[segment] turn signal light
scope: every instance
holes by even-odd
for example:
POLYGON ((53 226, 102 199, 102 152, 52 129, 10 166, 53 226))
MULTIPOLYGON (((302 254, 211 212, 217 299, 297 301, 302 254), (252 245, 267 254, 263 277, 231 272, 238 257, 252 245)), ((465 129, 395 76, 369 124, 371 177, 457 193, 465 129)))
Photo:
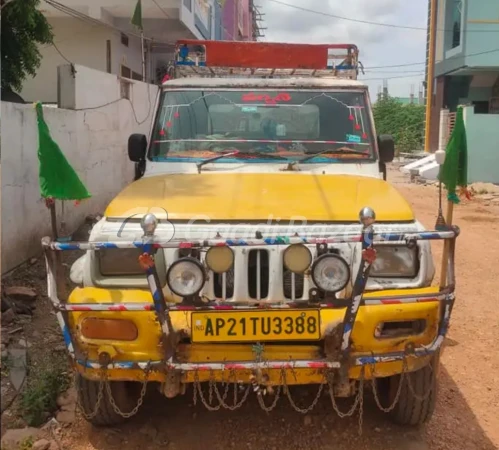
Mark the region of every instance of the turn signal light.
POLYGON ((85 318, 81 325, 81 332, 84 337, 88 339, 110 340, 131 341, 136 340, 138 336, 138 330, 136 326, 132 321, 119 319, 85 318))

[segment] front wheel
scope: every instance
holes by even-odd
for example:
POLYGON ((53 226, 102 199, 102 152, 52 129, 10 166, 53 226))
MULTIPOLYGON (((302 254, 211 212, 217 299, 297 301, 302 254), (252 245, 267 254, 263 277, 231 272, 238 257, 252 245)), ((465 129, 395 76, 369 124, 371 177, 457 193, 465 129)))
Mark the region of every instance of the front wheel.
MULTIPOLYGON (((439 354, 437 354, 431 359, 431 363, 416 371, 405 374, 402 383, 399 399, 390 413, 392 420, 399 425, 412 426, 419 426, 429 421, 433 414, 436 403, 438 382, 437 377, 439 358, 439 354)), ((383 402, 387 405, 391 405, 395 400, 402 376, 400 374, 377 380, 377 385, 380 391, 383 402)))
MULTIPOLYGON (((117 412, 110 401, 109 395, 105 386, 101 389, 101 382, 89 380, 77 373, 76 381, 79 403, 84 416, 87 421, 96 426, 113 426, 124 422, 128 419, 117 412), (101 397, 99 405, 99 397, 101 397)), ((140 384, 135 382, 114 381, 110 382, 110 389, 116 407, 123 413, 129 413, 137 406, 140 396, 140 384)))

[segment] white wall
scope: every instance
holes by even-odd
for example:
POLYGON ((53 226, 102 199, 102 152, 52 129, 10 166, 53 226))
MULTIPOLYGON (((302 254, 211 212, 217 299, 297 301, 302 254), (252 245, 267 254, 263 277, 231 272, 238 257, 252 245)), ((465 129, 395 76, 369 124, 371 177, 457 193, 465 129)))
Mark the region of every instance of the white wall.
MULTIPOLYGON (((74 64, 78 64, 104 72, 107 72, 107 40, 111 41, 111 72, 119 75, 121 61, 126 61, 126 66, 138 73, 142 72, 140 39, 129 35, 129 48, 125 47, 121 42, 120 33, 104 26, 91 24, 75 18, 49 18, 49 22, 52 27, 55 44, 64 57, 74 64)), ((57 103, 57 66, 68 63, 52 45, 40 47, 42 61, 35 77, 27 79, 20 94, 26 102, 39 101, 53 103, 57 103)))
POLYGON ((464 108, 463 112, 466 130, 468 159, 468 183, 478 182, 499 183, 499 154, 498 150, 499 134, 499 115, 495 114, 475 114, 473 106, 464 108))
MULTIPOLYGON (((141 44, 140 38, 128 35, 129 44, 128 42, 128 48, 121 43, 121 34, 117 32, 118 33, 114 33, 113 39, 111 45, 111 51, 112 73, 120 74, 120 65, 123 64, 135 72, 142 74, 142 67, 141 44)), ((146 64, 146 70, 148 69, 146 64)))
MULTIPOLYGON (((134 165, 128 159, 126 147, 129 134, 136 132, 149 134, 157 96, 158 87, 134 81, 131 91, 131 101, 141 125, 137 124, 129 100, 122 100, 101 108, 81 111, 44 107, 44 117, 53 137, 93 197, 77 206, 72 202, 65 202, 64 218, 69 231, 74 231, 88 214, 102 212, 110 200, 133 179, 134 165)), ((2 238, 2 274, 40 252, 40 238, 51 233, 49 213, 40 196, 38 174, 39 163, 37 155, 38 135, 35 111, 32 106, 1 102, 2 130, 2 238)), ((119 99, 119 81, 116 76, 100 72, 76 65, 77 72, 75 80, 77 108, 94 107, 119 99)), ((62 220, 60 203, 58 201, 58 220, 62 220)))

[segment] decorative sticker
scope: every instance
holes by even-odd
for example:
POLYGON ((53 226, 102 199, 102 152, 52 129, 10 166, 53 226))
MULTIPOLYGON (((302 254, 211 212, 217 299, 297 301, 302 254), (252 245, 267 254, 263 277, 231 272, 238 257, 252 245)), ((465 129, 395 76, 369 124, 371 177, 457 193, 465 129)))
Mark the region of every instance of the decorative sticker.
POLYGON ((274 97, 267 94, 259 94, 251 93, 243 94, 241 100, 244 102, 263 102, 266 104, 274 105, 281 102, 288 102, 292 99, 290 94, 282 92, 284 93, 279 93, 274 97))
POLYGON ((361 143, 361 137, 356 135, 348 134, 347 133, 346 138, 347 142, 356 143, 361 143))

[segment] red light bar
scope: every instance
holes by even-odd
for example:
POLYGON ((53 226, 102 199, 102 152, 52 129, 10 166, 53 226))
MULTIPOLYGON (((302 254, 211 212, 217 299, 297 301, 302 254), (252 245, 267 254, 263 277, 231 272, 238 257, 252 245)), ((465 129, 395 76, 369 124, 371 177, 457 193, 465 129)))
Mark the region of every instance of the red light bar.
POLYGON ((328 68, 328 60, 339 59, 344 59, 346 64, 357 65, 358 51, 357 45, 351 44, 296 44, 278 43, 234 41, 178 40, 177 49, 185 45, 192 47, 204 47, 205 66, 210 67, 260 68, 324 70, 328 68))

